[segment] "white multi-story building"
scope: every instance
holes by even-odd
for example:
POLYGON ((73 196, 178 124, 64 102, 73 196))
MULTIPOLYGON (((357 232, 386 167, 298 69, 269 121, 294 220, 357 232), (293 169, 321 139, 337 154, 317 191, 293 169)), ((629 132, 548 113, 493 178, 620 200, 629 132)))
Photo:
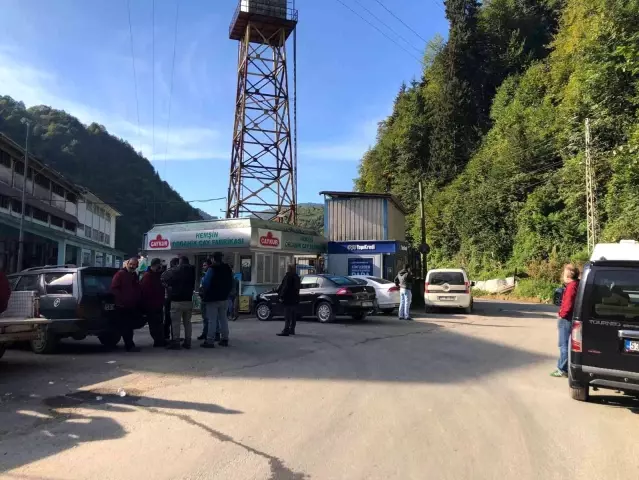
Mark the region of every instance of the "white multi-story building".
POLYGON ((34 157, 30 155, 26 182, 23 266, 17 266, 19 222, 22 211, 22 194, 25 170, 23 149, 8 137, 0 133, 0 267, 10 273, 24 268, 49 264, 70 264, 94 266, 119 266, 124 253, 115 249, 115 234, 116 218, 120 214, 85 188, 73 183, 34 157))

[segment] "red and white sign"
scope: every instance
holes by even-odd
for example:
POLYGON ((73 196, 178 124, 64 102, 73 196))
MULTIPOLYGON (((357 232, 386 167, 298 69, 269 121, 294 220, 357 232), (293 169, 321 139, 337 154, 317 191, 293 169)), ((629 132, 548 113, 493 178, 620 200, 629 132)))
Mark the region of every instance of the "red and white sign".
POLYGON ((276 249, 281 249, 281 232, 269 230, 258 229, 259 242, 259 246, 263 248, 276 249))
POLYGON ((164 238, 160 233, 153 239, 149 239, 149 249, 156 250, 166 250, 170 249, 170 241, 168 238, 164 238))

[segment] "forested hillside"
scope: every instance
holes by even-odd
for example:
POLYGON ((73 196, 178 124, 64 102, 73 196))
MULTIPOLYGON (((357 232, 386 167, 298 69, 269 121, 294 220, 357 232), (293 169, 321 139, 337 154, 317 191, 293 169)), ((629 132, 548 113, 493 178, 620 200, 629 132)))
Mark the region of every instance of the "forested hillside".
POLYGON ((446 12, 450 25, 449 40, 434 39, 427 47, 422 77, 407 85, 401 85, 391 116, 380 124, 376 144, 363 156, 355 186, 357 191, 394 193, 413 211, 408 223, 413 242, 419 241, 418 182, 423 179, 427 194, 427 239, 432 248, 431 265, 463 265, 478 277, 516 269, 549 279, 559 262, 587 255, 584 160, 584 121, 591 118, 593 156, 596 166, 601 239, 639 238, 639 123, 637 116, 639 97, 639 0, 496 0, 446 0, 446 12))
POLYGON ((24 144, 25 128, 21 121, 22 117, 33 120, 30 150, 47 164, 80 185, 84 186, 122 213, 122 217, 118 219, 116 229, 116 247, 129 254, 136 253, 141 246, 143 235, 155 223, 201 219, 197 210, 183 200, 181 196, 159 177, 148 160, 136 152, 130 144, 108 133, 104 127, 95 123, 86 127, 76 118, 62 111, 46 106, 37 106, 26 109, 23 104, 7 96, 0 96, 0 131, 11 137, 20 145, 24 144))

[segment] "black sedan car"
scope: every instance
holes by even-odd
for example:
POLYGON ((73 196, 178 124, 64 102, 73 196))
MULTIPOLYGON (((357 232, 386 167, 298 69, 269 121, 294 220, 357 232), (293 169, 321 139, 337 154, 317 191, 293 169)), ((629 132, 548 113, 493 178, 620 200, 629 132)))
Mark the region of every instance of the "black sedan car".
MULTIPOLYGON (((357 320, 363 320, 369 311, 373 310, 375 303, 375 291, 373 287, 359 284, 347 277, 331 275, 306 275, 301 278, 300 301, 298 313, 300 317, 316 317, 321 323, 333 322, 337 316, 349 316, 357 320)), ((259 295, 255 307, 257 318, 262 321, 269 320, 274 317, 280 317, 284 315, 283 305, 278 301, 278 293, 274 290, 259 295)))

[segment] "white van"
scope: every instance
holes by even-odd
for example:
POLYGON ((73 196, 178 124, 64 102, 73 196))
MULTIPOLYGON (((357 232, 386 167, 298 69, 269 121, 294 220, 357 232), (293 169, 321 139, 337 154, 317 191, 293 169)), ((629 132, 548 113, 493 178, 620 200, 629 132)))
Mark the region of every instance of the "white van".
POLYGON ((464 309, 466 313, 471 313, 473 308, 473 301, 471 291, 471 283, 468 278, 467 273, 462 269, 436 269, 428 271, 425 282, 424 299, 427 312, 439 308, 464 309))

